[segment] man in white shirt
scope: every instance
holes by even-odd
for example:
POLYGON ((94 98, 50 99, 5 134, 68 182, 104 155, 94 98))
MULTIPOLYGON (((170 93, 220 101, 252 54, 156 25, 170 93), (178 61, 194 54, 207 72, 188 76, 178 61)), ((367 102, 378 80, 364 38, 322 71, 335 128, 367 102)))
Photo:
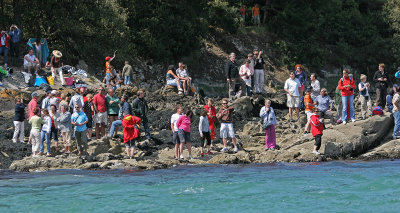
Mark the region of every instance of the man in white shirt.
POLYGON ((300 96, 299 89, 301 86, 300 82, 299 81, 295 76, 294 71, 290 72, 290 78, 286 80, 284 87, 284 89, 287 93, 287 105, 289 109, 289 114, 290 122, 291 122, 295 121, 292 119, 292 109, 293 107, 296 108, 297 120, 299 119, 299 112, 300 96))
POLYGON ((312 90, 311 97, 314 101, 316 98, 320 93, 320 83, 317 79, 317 77, 315 73, 312 73, 310 76, 312 90))
POLYGON ((180 155, 179 150, 180 141, 179 139, 178 132, 178 128, 176 124, 176 123, 181 115, 182 113, 182 106, 177 104, 176 113, 171 116, 171 128, 173 135, 173 142, 175 145, 175 158, 178 159, 180 155))
POLYGON ((39 62, 38 58, 34 55, 34 52, 31 48, 28 53, 24 57, 24 69, 27 69, 29 73, 31 73, 33 68, 35 70, 35 74, 36 74, 39 68, 39 62))

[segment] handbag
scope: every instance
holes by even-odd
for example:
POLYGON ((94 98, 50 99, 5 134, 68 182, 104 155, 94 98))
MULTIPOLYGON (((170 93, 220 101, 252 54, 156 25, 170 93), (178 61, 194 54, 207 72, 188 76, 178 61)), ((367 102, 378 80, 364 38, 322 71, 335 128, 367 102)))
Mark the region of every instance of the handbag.
POLYGON ((269 115, 270 111, 269 109, 267 116, 267 121, 265 122, 264 120, 262 127, 263 130, 267 130, 271 125, 271 124, 269 120, 269 115))

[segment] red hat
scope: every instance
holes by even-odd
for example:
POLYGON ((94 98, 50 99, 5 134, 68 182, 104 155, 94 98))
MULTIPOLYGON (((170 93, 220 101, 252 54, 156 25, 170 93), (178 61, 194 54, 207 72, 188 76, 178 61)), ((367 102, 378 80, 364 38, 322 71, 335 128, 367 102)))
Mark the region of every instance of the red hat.
POLYGON ((107 61, 111 59, 112 58, 108 56, 104 58, 106 59, 105 60, 107 61))

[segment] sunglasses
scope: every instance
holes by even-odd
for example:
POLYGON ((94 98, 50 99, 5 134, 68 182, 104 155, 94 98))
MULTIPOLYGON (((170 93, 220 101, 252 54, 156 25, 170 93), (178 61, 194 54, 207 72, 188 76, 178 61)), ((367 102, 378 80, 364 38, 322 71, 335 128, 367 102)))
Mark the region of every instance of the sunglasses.
POLYGON ((224 104, 228 104, 226 103, 221 103, 224 104))

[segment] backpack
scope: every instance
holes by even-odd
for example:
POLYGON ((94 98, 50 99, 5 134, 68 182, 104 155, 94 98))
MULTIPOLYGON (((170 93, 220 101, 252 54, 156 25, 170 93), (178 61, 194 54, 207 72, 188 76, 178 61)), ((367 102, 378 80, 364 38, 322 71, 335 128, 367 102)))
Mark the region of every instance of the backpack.
POLYGON ((300 97, 299 110, 304 110, 305 109, 304 96, 302 96, 300 97))
POLYGON ((381 107, 377 106, 373 108, 372 114, 375 115, 383 115, 383 111, 381 107))

